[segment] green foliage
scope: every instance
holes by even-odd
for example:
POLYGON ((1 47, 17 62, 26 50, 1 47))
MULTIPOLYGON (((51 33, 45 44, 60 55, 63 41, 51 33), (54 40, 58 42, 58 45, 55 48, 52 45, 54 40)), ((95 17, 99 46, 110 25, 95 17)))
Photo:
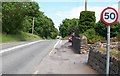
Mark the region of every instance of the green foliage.
POLYGON ((0 33, 2 33, 2 13, 0 11, 0 33))
MULTIPOLYGON (((107 25, 105 24, 100 20, 96 25, 95 28, 96 31, 100 36, 105 37, 107 36, 107 25)), ((111 36, 112 37, 116 37, 120 31, 120 23, 118 22, 117 22, 111 26, 111 34, 110 32, 111 36)))
MULTIPOLYGON (((116 59, 120 59, 120 51, 117 50, 119 49, 110 49, 110 56, 116 58, 116 59)), ((106 54, 106 48, 97 48, 99 47, 95 48, 98 50, 96 51, 99 51, 104 54, 106 54)))
MULTIPOLYGON (((92 28, 88 30, 82 34, 81 35, 85 35, 88 39, 88 43, 94 43, 102 38, 96 33, 96 32, 94 28, 92 28)), ((83 36, 81 36, 81 37, 82 37, 83 36)))
POLYGON ((56 38, 58 34, 58 30, 56 28, 52 31, 54 32, 50 32, 50 36, 53 40, 54 39, 56 38))
POLYGON ((46 16, 41 12, 39 12, 39 16, 35 19, 35 31, 34 32, 38 35, 42 37, 49 38, 49 37, 55 39, 58 34, 58 30, 56 29, 52 20, 46 16))
POLYGON ((23 31, 29 33, 33 32, 32 31, 33 19, 34 16, 34 34, 41 36, 43 38, 55 38, 57 36, 58 32, 58 31, 54 26, 54 24, 52 20, 46 16, 44 14, 42 11, 39 11, 40 7, 39 8, 38 3, 34 2, 3 2, 2 5, 2 14, 3 12, 2 19, 2 24, 3 28, 2 26, 3 30, 2 28, 3 33, 10 34, 17 34, 20 32, 18 31, 23 31))
POLYGON ((120 41, 120 33, 119 31, 117 37, 118 41, 120 41))
POLYGON ((72 19, 66 19, 62 21, 62 23, 59 28, 61 36, 64 38, 64 37, 69 35, 73 32, 77 32, 78 34, 78 19, 74 18, 72 19))
POLYGON ((96 27, 95 26, 96 19, 95 14, 95 12, 87 11, 83 11, 80 13, 79 24, 79 29, 80 33, 82 33, 89 29, 96 27))
POLYGON ((67 36, 63 38, 61 39, 63 40, 68 40, 68 36, 67 36))
POLYGON ((2 31, 8 34, 14 34, 19 31, 23 29, 24 26, 22 26, 22 21, 23 23, 24 18, 26 15, 31 16, 35 16, 37 11, 39 11, 39 7, 37 3, 33 2, 27 2, 29 3, 23 2, 25 3, 21 2, 3 2, 2 5, 2 17, 3 15, 2 20, 2 24, 3 28, 2 31))
POLYGON ((5 33, 1 34, 0 35, 0 40, 2 40, 2 42, 0 42, 1 43, 3 43, 6 42, 4 43, 9 42, 15 42, 29 40, 38 40, 43 38, 38 37, 40 36, 29 34, 31 33, 20 32, 17 34, 12 35, 10 34, 3 34, 5 33))
POLYGON ((24 26, 23 29, 24 33, 25 32, 31 33, 32 29, 32 17, 30 16, 25 16, 25 17, 22 23, 22 26, 24 26))

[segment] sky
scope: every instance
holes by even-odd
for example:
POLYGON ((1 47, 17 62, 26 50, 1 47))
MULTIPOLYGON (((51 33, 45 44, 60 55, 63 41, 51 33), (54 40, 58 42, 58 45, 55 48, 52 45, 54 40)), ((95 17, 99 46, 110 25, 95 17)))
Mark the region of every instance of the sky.
MULTIPOLYGON (((75 18, 79 18, 81 10, 82 11, 84 11, 85 7, 84 8, 85 3, 83 2, 86 0, 33 0, 35 1, 39 4, 40 8, 41 11, 44 12, 45 15, 52 19, 54 23, 56 28, 58 29, 63 20, 66 18, 70 19, 75 18)), ((120 0, 88 0, 87 10, 90 11, 95 11, 96 18, 96 22, 98 22, 100 19, 100 15, 103 9, 107 7, 112 7, 116 9, 118 12, 118 3, 120 0)))

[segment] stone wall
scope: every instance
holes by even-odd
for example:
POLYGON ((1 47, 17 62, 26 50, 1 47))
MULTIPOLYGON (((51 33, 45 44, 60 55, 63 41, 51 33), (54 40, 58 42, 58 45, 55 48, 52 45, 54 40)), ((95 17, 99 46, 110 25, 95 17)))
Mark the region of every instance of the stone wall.
MULTIPOLYGON (((89 65, 99 73, 101 74, 105 74, 106 72, 106 55, 101 53, 101 52, 98 51, 93 48, 95 47, 90 47, 89 52, 88 65, 89 65)), ((114 58, 110 58, 110 74, 119 74, 118 76, 120 76, 120 64, 120 60, 118 60, 114 58)))
MULTIPOLYGON (((118 42, 110 42, 110 48, 113 49, 118 49, 120 46, 119 45, 120 43, 118 42)), ((99 41, 95 43, 91 46, 98 47, 102 47, 106 48, 106 43, 102 43, 99 41)))

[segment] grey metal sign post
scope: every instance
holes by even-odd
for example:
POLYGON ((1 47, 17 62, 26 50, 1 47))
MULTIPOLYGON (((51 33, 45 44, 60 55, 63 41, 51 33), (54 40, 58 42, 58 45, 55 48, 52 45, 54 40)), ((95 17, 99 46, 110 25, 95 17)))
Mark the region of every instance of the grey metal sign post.
POLYGON ((107 63, 106 68, 106 73, 108 76, 109 72, 109 68, 110 56, 110 25, 108 25, 107 28, 107 48, 106 52, 107 56, 107 60, 106 65, 107 63))
POLYGON ((101 18, 103 22, 107 25, 107 43, 106 47, 107 45, 106 50, 106 56, 107 54, 106 59, 107 57, 106 66, 106 76, 109 76, 109 69, 110 63, 109 65, 110 61, 110 26, 116 22, 118 21, 118 13, 115 9, 111 7, 108 7, 106 8, 102 11, 101 18))

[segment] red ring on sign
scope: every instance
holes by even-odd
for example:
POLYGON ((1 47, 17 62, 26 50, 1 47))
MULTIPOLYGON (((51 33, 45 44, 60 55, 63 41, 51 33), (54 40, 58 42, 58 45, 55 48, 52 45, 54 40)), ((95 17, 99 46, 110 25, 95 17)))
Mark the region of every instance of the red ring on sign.
POLYGON ((111 25, 118 21, 118 13, 115 9, 111 7, 109 7, 105 8, 102 12, 101 17, 103 22, 108 25, 111 25), (108 9, 111 9, 115 11, 117 17, 116 18, 114 22, 110 23, 106 22, 103 17, 103 13, 108 9))

